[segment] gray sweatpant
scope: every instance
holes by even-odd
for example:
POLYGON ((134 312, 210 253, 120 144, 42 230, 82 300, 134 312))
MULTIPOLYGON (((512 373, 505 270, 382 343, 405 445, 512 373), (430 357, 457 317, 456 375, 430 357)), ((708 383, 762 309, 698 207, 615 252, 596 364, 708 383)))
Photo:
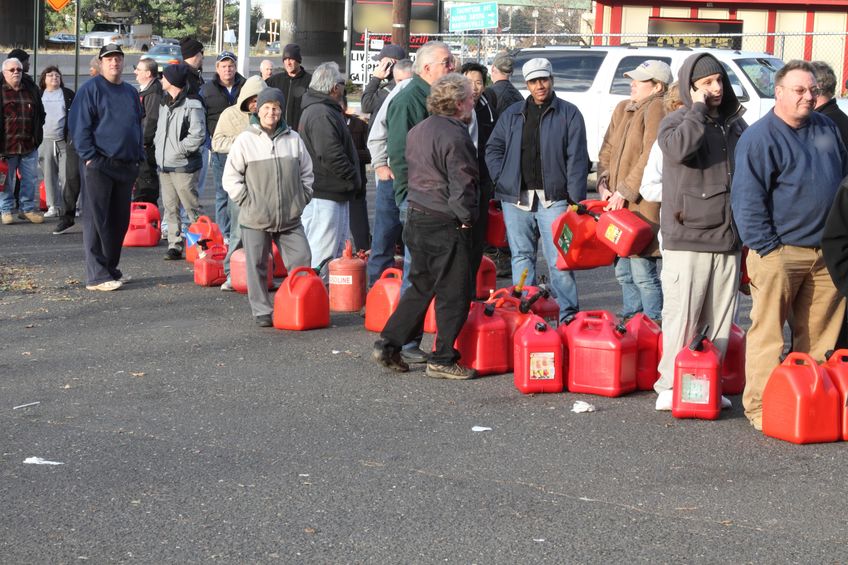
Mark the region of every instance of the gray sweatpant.
POLYGON ((181 249, 182 239, 179 210, 181 203, 187 215, 189 223, 194 223, 203 212, 199 202, 197 186, 200 176, 200 170, 192 173, 174 172, 159 172, 160 186, 164 211, 165 221, 168 227, 168 247, 181 249))
POLYGON ((273 240, 280 251, 286 269, 290 271, 299 266, 310 266, 311 260, 311 254, 308 241, 301 223, 294 228, 285 232, 270 232, 252 229, 241 226, 241 243, 245 251, 246 273, 248 292, 248 297, 253 316, 267 315, 273 313, 273 300, 267 286, 267 279, 268 259, 272 249, 271 244, 273 240))

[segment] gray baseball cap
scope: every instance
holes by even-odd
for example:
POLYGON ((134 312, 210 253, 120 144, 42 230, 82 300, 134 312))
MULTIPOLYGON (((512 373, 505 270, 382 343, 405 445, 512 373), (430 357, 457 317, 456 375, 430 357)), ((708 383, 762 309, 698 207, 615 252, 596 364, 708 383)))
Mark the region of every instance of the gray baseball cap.
POLYGON ((540 78, 551 77, 552 75, 552 66, 549 60, 544 58, 534 58, 525 63, 522 68, 522 72, 524 76, 525 82, 540 78))

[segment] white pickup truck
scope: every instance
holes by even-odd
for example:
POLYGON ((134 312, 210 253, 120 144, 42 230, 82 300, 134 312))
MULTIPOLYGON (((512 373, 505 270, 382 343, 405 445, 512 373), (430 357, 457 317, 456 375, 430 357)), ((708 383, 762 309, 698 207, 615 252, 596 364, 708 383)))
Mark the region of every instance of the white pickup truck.
POLYGON ((120 22, 104 22, 95 24, 91 31, 85 34, 80 44, 82 48, 98 49, 110 43, 119 45, 126 49, 131 48, 146 52, 153 45, 152 24, 140 24, 132 25, 120 22))
POLYGON ((732 87, 746 110, 745 119, 749 124, 760 118, 774 106, 774 74, 785 64, 782 60, 767 53, 705 48, 694 48, 574 46, 549 46, 551 47, 522 49, 515 54, 515 71, 511 81, 525 96, 529 94, 520 71, 523 64, 531 58, 543 57, 551 60, 554 76, 554 89, 559 97, 575 104, 580 110, 586 123, 588 152, 591 160, 597 163, 599 150, 615 107, 620 101, 628 98, 630 93, 630 79, 622 75, 649 59, 661 60, 669 64, 675 76, 684 60, 695 52, 709 52, 721 62, 727 71, 732 87))

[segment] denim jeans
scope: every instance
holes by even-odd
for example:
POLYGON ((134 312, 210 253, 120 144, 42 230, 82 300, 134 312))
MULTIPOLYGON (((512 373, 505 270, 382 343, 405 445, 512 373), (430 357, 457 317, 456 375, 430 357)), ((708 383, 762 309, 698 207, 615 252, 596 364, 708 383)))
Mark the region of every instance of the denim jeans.
POLYGON ((560 322, 579 311, 578 296, 575 277, 572 271, 560 271, 555 267, 558 254, 554 244, 551 226, 556 219, 566 211, 568 205, 567 201, 556 201, 547 209, 536 200, 534 211, 525 211, 511 204, 503 203, 503 212, 511 255, 513 284, 517 284, 523 271, 527 269, 526 284, 536 285, 536 266, 538 243, 541 238, 543 255, 548 266, 551 290, 556 297, 560 310, 560 322))
MULTIPOLYGON (((349 209, 347 201, 339 202, 325 199, 313 198, 305 208, 301 218, 311 251, 312 261, 312 267, 316 267, 326 259, 340 257, 344 249, 345 241, 349 236, 349 209)), ((321 272, 328 273, 328 268, 326 264, 321 272)))
POLYGON ((224 191, 222 183, 222 177, 227 157, 227 154, 222 153, 212 152, 210 159, 210 166, 212 170, 212 178, 215 188, 215 221, 224 237, 229 239, 231 228, 230 219, 228 211, 228 194, 224 191))
POLYGON ((401 236, 403 226, 399 219, 399 211, 394 198, 393 180, 384 181, 377 179, 376 190, 374 224, 370 255, 367 264, 367 270, 369 286, 373 285, 385 270, 393 265, 396 244, 401 236))
POLYGON ((24 155, 7 155, 8 170, 4 192, 0 192, 0 210, 4 213, 11 213, 15 207, 15 200, 14 189, 17 170, 21 173, 20 192, 20 212, 30 212, 38 210, 38 204, 36 192, 36 180, 38 176, 38 149, 24 155))
POLYGON ((619 257, 615 264, 615 275, 622 289, 623 300, 622 317, 630 317, 641 312, 653 320, 658 320, 662 318, 663 298, 662 286, 657 271, 657 258, 651 257, 641 257, 625 258, 619 257))

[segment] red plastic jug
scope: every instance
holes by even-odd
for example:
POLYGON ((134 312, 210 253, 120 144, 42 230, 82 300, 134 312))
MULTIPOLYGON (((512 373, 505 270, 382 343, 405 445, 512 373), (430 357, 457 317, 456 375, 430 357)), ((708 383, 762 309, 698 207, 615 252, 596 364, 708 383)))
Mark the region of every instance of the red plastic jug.
POLYGON ((841 349, 832 353, 823 365, 837 390, 839 394, 840 418, 840 436, 842 440, 848 441, 848 349, 841 349))
POLYGON ((279 250, 275 242, 272 242, 273 270, 273 278, 285 278, 287 275, 287 271, 282 258, 279 250))
POLYGON ((763 392, 762 403, 762 430, 765 435, 797 444, 831 442, 840 440, 841 414, 840 395, 825 368, 818 366, 813 358, 804 353, 792 352, 786 358, 783 363, 773 370, 763 392))
MULTIPOLYGON (((523 288, 523 296, 530 301, 531 307, 531 311, 544 319, 547 324, 556 329, 559 324, 559 304, 551 297, 550 292, 545 286, 539 286, 525 285, 523 288)), ((512 293, 515 287, 509 287, 512 293)))
POLYGON ((370 331, 381 332, 389 318, 399 305, 403 273, 401 269, 393 268, 388 268, 374 284, 368 293, 366 299, 365 328, 370 331))
POLYGON ((364 261, 354 256, 351 241, 347 239, 342 257, 332 260, 329 264, 329 287, 330 309, 334 312, 358 312, 365 306, 366 292, 366 265, 364 261))
MULTIPOLYGON (((208 217, 204 215, 198 217, 197 221, 189 226, 188 232, 199 235, 198 241, 203 240, 208 240, 206 245, 220 244, 224 244, 223 236, 218 226, 208 217)), ((199 247, 197 243, 193 244, 187 241, 186 252, 186 261, 191 263, 195 261, 198 255, 199 247)))
POLYGON ((542 318, 531 314, 530 318, 525 321, 517 331, 514 338, 514 349, 513 356, 515 365, 514 382, 517 389, 524 394, 543 393, 558 393, 564 390, 563 367, 563 352, 562 343, 558 334, 545 323, 542 318))
POLYGON ((482 259, 476 275, 476 286, 475 295, 478 300, 484 300, 488 299, 491 293, 496 289, 497 285, 496 265, 491 259, 484 255, 482 259))
POLYGON ((476 302, 471 304, 469 315, 456 340, 454 346, 460 353, 462 365, 476 369, 479 375, 498 374, 505 373, 510 370, 507 350, 512 344, 508 342, 507 327, 506 323, 496 311, 495 305, 476 302))
POLYGON ((558 251, 559 258, 556 267, 561 270, 572 270, 589 269, 612 264, 616 256, 615 252, 610 249, 598 239, 596 231, 597 218, 607 204, 605 201, 592 201, 586 200, 577 205, 573 206, 553 222, 552 227, 554 243, 558 251))
POLYGON ((672 415, 677 418, 692 418, 714 420, 719 417, 721 410, 721 400, 720 351, 705 337, 709 330, 705 328, 702 332, 695 336, 689 346, 680 351, 676 357, 673 390, 672 415))
POLYGON ((746 336, 745 331, 736 324, 732 324, 728 340, 728 344, 724 360, 721 367, 722 389, 724 395, 736 395, 741 394, 744 390, 746 381, 745 374, 746 336))
POLYGON ((637 390, 653 390, 653 386, 659 377, 658 366, 660 358, 659 354, 661 330, 657 324, 641 312, 631 318, 626 324, 627 332, 635 338, 637 345, 637 361, 636 376, 637 390))
POLYGON ((486 240, 489 245, 495 247, 508 247, 508 242, 506 232, 506 228, 501 203, 496 200, 490 200, 488 210, 488 219, 486 235, 486 240))
POLYGON ((632 255, 638 255, 653 240, 654 234, 650 225, 627 208, 605 212, 599 217, 596 227, 596 233, 600 241, 621 257, 628 257, 632 255))
POLYGON ((152 247, 158 245, 161 238, 160 229, 160 214, 157 206, 146 202, 131 202, 130 222, 123 241, 123 247, 152 247))
POLYGON ((278 329, 300 331, 328 327, 330 323, 329 296, 322 279, 311 267, 303 266, 294 268, 275 294, 274 302, 273 325, 278 329))
POLYGON ((566 328, 569 353, 568 390, 574 392, 588 393, 611 397, 621 396, 636 390, 636 376, 637 346, 635 338, 629 334, 623 325, 614 323, 618 320, 611 314, 603 312, 601 316, 576 316, 566 328))
POLYGON ((428 307, 425 317, 423 329, 424 333, 436 333, 437 330, 435 314, 435 296, 431 301, 428 307))
MULTIPOLYGON (((246 263, 244 248, 234 251, 230 259, 230 276, 232 287, 236 292, 244 294, 248 292, 247 286, 246 263)), ((274 288, 272 258, 269 253, 269 262, 267 270, 268 289, 274 288)))
POLYGON ((224 263, 227 253, 227 247, 223 245, 215 244, 206 250, 200 253, 194 264, 194 280, 196 285, 209 287, 212 286, 219 286, 225 282, 227 277, 224 268, 224 263))
POLYGON ((46 201, 46 189, 45 180, 41 180, 39 187, 39 209, 42 211, 48 211, 49 207, 46 201))
POLYGON ((519 327, 533 315, 526 306, 522 307, 522 300, 518 299, 511 295, 507 289, 497 289, 490 298, 487 304, 494 304, 497 312, 505 322, 507 330, 507 362, 510 369, 514 367, 513 349, 514 337, 519 327))

